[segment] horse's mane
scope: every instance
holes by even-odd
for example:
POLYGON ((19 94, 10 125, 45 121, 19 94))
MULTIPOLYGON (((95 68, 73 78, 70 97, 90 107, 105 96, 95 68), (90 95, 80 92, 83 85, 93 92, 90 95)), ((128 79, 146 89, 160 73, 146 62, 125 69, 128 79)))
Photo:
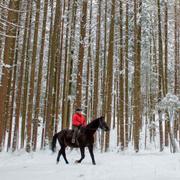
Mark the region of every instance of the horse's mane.
POLYGON ((89 128, 93 128, 99 125, 98 122, 99 124, 99 119, 103 118, 102 117, 98 117, 100 118, 97 118, 93 120, 88 124, 87 125, 86 127, 89 128))

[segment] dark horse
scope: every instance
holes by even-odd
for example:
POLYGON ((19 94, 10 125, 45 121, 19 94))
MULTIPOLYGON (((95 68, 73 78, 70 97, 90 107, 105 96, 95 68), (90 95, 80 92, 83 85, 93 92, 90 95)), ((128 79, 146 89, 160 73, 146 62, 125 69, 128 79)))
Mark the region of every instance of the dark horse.
POLYGON ((68 161, 66 157, 65 149, 67 146, 71 147, 80 148, 81 156, 81 158, 75 162, 77 163, 81 163, 81 162, 85 157, 85 147, 88 147, 89 151, 90 154, 92 159, 92 163, 95 165, 96 164, 95 161, 93 152, 94 136, 93 136, 97 129, 100 128, 105 131, 109 131, 109 128, 104 120, 104 117, 100 117, 92 121, 85 127, 81 127, 79 132, 77 136, 77 142, 73 144, 71 141, 72 141, 73 130, 65 129, 64 129, 57 133, 53 136, 52 145, 52 151, 54 152, 56 145, 57 138, 61 147, 61 148, 59 151, 57 158, 57 162, 58 164, 61 154, 62 154, 66 163, 68 164, 68 161))

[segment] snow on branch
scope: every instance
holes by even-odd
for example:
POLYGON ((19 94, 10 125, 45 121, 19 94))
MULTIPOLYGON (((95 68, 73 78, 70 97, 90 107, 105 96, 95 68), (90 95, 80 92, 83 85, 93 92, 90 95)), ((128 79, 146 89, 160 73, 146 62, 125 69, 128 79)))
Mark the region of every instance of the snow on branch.
POLYGON ((12 9, 0 3, 0 8, 5 9, 9 11, 16 12, 22 12, 23 13, 28 11, 17 10, 15 9, 12 9))
POLYGON ((0 62, 0 67, 3 67, 8 69, 13 68, 18 65, 12 65, 6 64, 2 62, 0 62))
POLYGON ((11 36, 4 33, 1 33, 0 31, 0 36, 2 36, 10 38, 16 38, 16 36, 11 36))
POLYGON ((20 28, 25 28, 22 26, 20 26, 14 23, 7 21, 7 20, 0 17, 0 23, 4 26, 9 26, 7 24, 20 28))
POLYGON ((170 93, 169 93, 165 96, 167 97, 165 97, 158 103, 157 108, 161 110, 167 110, 174 109, 172 110, 180 109, 180 102, 178 97, 177 96, 170 93))

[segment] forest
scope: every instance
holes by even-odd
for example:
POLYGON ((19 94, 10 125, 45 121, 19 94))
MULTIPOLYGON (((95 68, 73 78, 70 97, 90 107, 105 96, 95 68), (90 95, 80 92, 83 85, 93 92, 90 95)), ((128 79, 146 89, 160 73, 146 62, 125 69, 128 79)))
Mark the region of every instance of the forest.
POLYGON ((28 152, 46 149, 50 148, 53 135, 62 129, 72 128, 72 116, 76 108, 81 107, 88 123, 102 115, 110 128, 110 132, 99 131, 96 137, 96 146, 103 152, 109 151, 112 145, 121 151, 125 151, 132 147, 135 153, 150 147, 155 148, 162 152, 165 148, 174 153, 180 151, 180 0, 0 0, 0 151, 17 151, 23 149, 28 152))

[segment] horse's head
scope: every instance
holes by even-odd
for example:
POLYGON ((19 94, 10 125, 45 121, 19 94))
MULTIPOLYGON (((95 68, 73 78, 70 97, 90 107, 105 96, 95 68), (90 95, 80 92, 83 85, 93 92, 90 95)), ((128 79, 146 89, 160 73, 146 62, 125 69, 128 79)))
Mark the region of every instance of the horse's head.
POLYGON ((105 131, 109 131, 110 130, 106 122, 105 123, 105 118, 103 116, 99 118, 99 128, 100 128, 105 131))

